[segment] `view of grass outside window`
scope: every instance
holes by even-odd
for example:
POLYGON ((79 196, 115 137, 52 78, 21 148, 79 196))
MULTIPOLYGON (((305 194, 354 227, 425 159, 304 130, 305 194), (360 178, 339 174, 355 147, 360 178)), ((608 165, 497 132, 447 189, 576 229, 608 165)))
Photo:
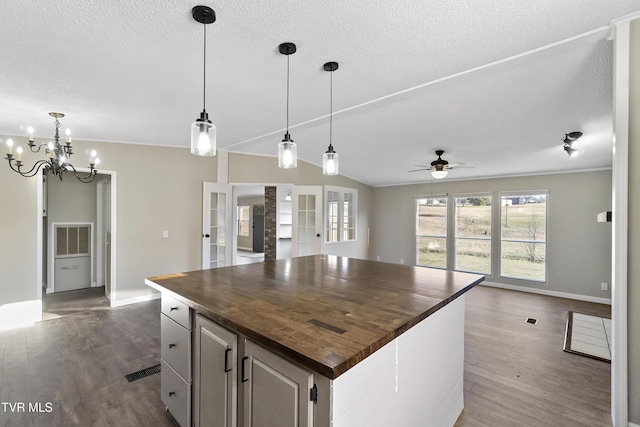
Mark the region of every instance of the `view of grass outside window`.
POLYGON ((525 194, 501 194, 501 276, 506 277, 546 282, 546 225, 548 193, 525 194))
POLYGON ((445 268, 447 267, 446 256, 447 219, 447 200, 446 196, 436 197, 424 197, 416 200, 416 264, 422 266, 445 268))
POLYGON ((354 193, 346 192, 343 195, 343 241, 354 240, 355 238, 355 217, 354 210, 355 212, 354 193))
POLYGON ((492 198, 490 194, 465 197, 455 197, 455 269, 474 273, 491 274, 491 229, 492 207, 492 198))
POLYGON ((238 236, 249 236, 250 206, 238 206, 238 236))
POLYGON ((326 197, 327 199, 327 212, 326 219, 327 217, 326 240, 328 242, 338 242, 338 223, 339 215, 338 211, 339 205, 339 192, 335 191, 327 191, 326 197))

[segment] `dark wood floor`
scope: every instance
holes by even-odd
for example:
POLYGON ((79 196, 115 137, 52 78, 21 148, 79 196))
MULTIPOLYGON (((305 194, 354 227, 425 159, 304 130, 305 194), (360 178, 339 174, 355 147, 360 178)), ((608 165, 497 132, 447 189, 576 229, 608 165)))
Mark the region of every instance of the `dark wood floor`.
MULTIPOLYGON (((42 405, 42 410, 47 411, 47 402, 51 403, 51 412, 11 412, 7 405, 0 406, 0 426, 176 426, 160 399, 160 374, 152 375, 129 384, 123 375, 160 363, 160 305, 158 300, 112 309, 81 311, 18 330, 0 332, 0 402, 24 403, 27 411, 29 403, 42 405)), ((567 311, 571 310, 592 314, 609 316, 609 306, 477 286, 467 294, 465 354, 465 408, 456 427, 479 426, 495 427, 510 426, 610 426, 610 364, 563 352, 562 348, 567 311), (525 316, 539 318, 538 326, 524 323, 525 316)))
POLYGON ((562 350, 568 310, 610 318, 611 306, 478 286, 466 295, 465 347, 465 408, 455 427, 480 426, 556 427, 587 426, 611 426, 610 409, 610 364, 578 355, 567 353, 562 350), (535 326, 524 322, 526 316, 536 318, 540 321, 535 326))
POLYGON ((43 299, 42 303, 43 309, 43 320, 48 320, 88 311, 105 309, 110 307, 110 301, 105 295, 105 287, 94 287, 82 289, 48 294, 43 293, 43 299))

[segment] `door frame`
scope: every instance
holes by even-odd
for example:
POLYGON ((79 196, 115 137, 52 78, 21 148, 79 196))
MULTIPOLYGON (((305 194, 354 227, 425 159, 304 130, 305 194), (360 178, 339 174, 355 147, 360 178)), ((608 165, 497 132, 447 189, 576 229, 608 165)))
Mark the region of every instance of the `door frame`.
MULTIPOLYGON (((43 201, 44 189, 44 182, 43 175, 40 171, 37 175, 36 196, 36 216, 37 220, 36 235, 37 239, 36 244, 36 293, 38 301, 40 307, 42 307, 43 269, 43 264, 42 260, 43 252, 43 215, 45 206, 43 201)), ((111 253, 111 266, 110 270, 111 284, 111 292, 110 307, 117 307, 116 301, 117 279, 116 272, 117 261, 116 257, 117 239, 117 204, 116 206, 117 194, 117 175, 115 171, 100 170, 98 174, 111 176, 111 220, 112 228, 111 245, 110 249, 111 253)), ((41 308, 34 321, 42 321, 42 310, 41 308)), ((89 168, 77 168, 77 172, 88 173, 89 168)))

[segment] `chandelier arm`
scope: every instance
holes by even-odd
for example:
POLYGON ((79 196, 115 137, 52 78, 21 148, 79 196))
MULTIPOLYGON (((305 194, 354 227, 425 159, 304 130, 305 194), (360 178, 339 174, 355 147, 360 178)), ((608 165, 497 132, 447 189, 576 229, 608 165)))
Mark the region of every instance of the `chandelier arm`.
POLYGON ((15 161, 15 165, 10 161, 13 159, 9 159, 9 164, 12 170, 16 172, 25 177, 33 177, 38 173, 40 169, 44 169, 44 173, 50 169, 50 164, 48 160, 41 160, 37 161, 29 171, 25 172, 21 171, 22 162, 15 161))
POLYGON ((46 154, 48 154, 49 150, 48 149, 48 144, 46 143, 42 143, 37 146, 37 149, 34 149, 35 146, 36 148, 36 144, 31 141, 29 141, 28 145, 30 149, 31 152, 36 153, 40 152, 40 150, 44 147, 45 147, 44 152, 46 154))
POLYGON ((89 183, 94 180, 98 170, 94 169, 94 164, 90 164, 90 170, 88 174, 84 177, 80 176, 77 170, 72 164, 68 163, 63 163, 61 166, 64 172, 68 171, 70 167, 72 171, 77 180, 84 183, 89 183))

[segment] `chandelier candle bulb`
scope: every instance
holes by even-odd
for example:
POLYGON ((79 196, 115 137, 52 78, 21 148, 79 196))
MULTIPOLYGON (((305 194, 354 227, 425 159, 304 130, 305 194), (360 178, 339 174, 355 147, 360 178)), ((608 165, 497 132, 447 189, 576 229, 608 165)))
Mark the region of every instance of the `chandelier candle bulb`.
POLYGON ((54 152, 54 146, 52 142, 50 140, 47 146, 48 148, 48 150, 49 158, 53 158, 55 153, 54 152))
POLYGON ((34 131, 33 127, 28 127, 29 141, 30 142, 34 142, 34 131))
POLYGON ((16 160, 17 162, 21 162, 22 153, 23 151, 22 147, 18 146, 16 150, 16 160))
POLYGON ((71 143, 71 139, 70 134, 71 136, 71 131, 68 127, 65 132, 66 134, 66 143, 69 144, 71 143))
POLYGON ((13 146, 14 143, 12 139, 8 139, 7 142, 7 147, 8 151, 7 154, 12 156, 13 146))

